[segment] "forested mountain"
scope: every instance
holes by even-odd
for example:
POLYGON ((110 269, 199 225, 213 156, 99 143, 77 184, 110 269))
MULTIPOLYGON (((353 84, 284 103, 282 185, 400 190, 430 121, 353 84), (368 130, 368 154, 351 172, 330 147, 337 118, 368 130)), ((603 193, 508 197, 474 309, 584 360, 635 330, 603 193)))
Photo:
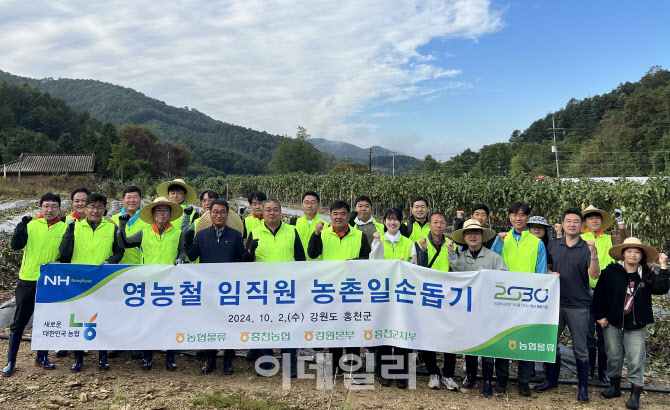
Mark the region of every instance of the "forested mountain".
MULTIPOLYGON (((93 80, 53 79, 54 78, 36 79, 17 76, 0 71, 0 82, 5 81, 9 84, 21 84, 26 83, 63 101, 77 112, 86 111, 93 117, 117 126, 129 123, 146 125, 161 138, 176 143, 184 143, 192 152, 197 172, 252 174, 269 172, 268 166, 274 150, 283 137, 215 120, 193 108, 176 108, 129 88, 93 80)), ((308 140, 321 151, 332 155, 336 158, 348 158, 355 161, 368 161, 368 148, 361 148, 351 144, 326 140, 321 138, 312 138, 308 140)), ((375 146, 373 150, 373 157, 391 155, 391 151, 375 146)), ((379 162, 379 172, 391 171, 391 160, 379 162)), ((405 160, 416 165, 420 161, 405 160)))
POLYGON ((561 109, 533 122, 525 131, 515 130, 507 142, 485 145, 478 153, 469 149, 445 162, 435 169, 456 177, 465 173, 475 175, 525 174, 556 176, 556 158, 552 150, 553 141, 552 116, 555 123, 560 177, 641 176, 670 174, 670 71, 657 66, 651 68, 639 81, 622 83, 610 92, 580 100, 573 98, 561 109))

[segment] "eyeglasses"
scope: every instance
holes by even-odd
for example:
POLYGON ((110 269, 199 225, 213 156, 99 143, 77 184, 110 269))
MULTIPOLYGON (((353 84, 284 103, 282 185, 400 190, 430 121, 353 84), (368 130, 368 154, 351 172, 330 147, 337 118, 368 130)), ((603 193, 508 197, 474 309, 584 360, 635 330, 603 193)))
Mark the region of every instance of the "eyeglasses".
POLYGON ((227 215, 228 213, 228 211, 210 211, 210 214, 213 216, 220 216, 227 215))
POLYGON ((445 226, 447 225, 446 221, 433 221, 429 223, 440 226, 445 226))
POLYGON ((318 202, 314 200, 306 200, 302 202, 304 206, 305 205, 314 205, 318 204, 318 202))
POLYGON ((60 206, 55 204, 50 206, 45 204, 41 206, 42 209, 49 210, 57 210, 61 207, 60 206))
POLYGON ((86 208, 91 211, 102 211, 106 208, 103 206, 88 205, 86 208))

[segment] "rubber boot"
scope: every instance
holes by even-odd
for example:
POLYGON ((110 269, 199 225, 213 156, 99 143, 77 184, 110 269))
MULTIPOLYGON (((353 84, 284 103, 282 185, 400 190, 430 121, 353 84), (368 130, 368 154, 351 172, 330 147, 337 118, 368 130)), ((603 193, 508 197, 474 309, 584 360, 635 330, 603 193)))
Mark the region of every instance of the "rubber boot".
POLYGON ((166 351, 166 370, 170 371, 174 371, 177 369, 177 365, 175 361, 175 352, 173 351, 170 350, 166 351))
POLYGON ((545 379, 543 383, 534 387, 534 391, 541 393, 551 389, 554 389, 558 387, 558 380, 560 372, 561 360, 560 356, 557 355, 554 363, 545 363, 546 375, 545 379))
POLYGON ((143 351, 143 356, 141 364, 141 369, 144 370, 148 371, 152 369, 153 351, 143 351))
POLYGON ((620 382, 621 384, 621 377, 610 377, 610 386, 606 391, 601 392, 601 396, 606 399, 609 399, 617 397, 621 397, 620 382))
POLYGON ((66 350, 59 350, 54 352, 55 356, 58 358, 66 357, 68 355, 68 351, 66 350))
POLYGON ((629 399, 626 404, 626 408, 629 409, 639 409, 639 404, 640 396, 643 390, 643 386, 638 386, 632 383, 631 384, 631 394, 629 399))
POLYGON ((493 395, 492 387, 491 382, 492 384, 493 372, 493 363, 487 362, 486 358, 482 358, 482 376, 483 380, 482 393, 484 396, 489 397, 493 395))
POLYGON ((48 351, 44 350, 39 350, 38 352, 37 350, 37 355, 35 361, 35 366, 40 367, 46 370, 53 370, 55 369, 55 365, 51 362, 49 361, 48 356, 48 351))
POLYGON ((83 351, 75 351, 73 352, 75 360, 73 364, 71 366, 71 372, 76 373, 81 371, 83 367, 83 355, 84 357, 83 351))
POLYGON ((224 374, 228 375, 232 375, 234 372, 233 358, 231 357, 224 357, 224 374))
POLYGON ((596 366, 596 360, 597 350, 594 348, 590 348, 588 349, 589 371, 589 380, 592 380, 595 374, 596 366))
POLYGON ((202 369, 202 373, 208 374, 212 372, 216 369, 216 359, 217 351, 215 350, 208 350, 207 353, 207 360, 205 365, 202 369))
POLYGON ((8 377, 13 375, 14 373, 17 355, 22 337, 22 333, 9 333, 9 345, 8 358, 7 365, 3 368, 2 372, 2 376, 8 377))
POLYGON ((576 362, 577 367, 578 383, 578 392, 577 396, 578 402, 583 403, 589 402, 588 389, 589 363, 590 362, 578 360, 576 362))
POLYGON ((608 361, 606 352, 603 350, 598 350, 597 356, 598 364, 598 375, 601 381, 606 382, 610 382, 610 380, 606 373, 607 367, 607 361, 608 361))
POLYGON ((99 351, 99 358, 98 369, 101 371, 108 371, 110 367, 108 363, 108 352, 106 351, 99 351))

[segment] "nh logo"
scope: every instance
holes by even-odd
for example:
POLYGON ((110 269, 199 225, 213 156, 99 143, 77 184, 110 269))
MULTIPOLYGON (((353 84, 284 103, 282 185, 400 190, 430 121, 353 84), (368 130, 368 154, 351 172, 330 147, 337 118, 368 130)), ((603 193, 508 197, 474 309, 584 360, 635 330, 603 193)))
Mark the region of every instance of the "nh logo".
POLYGON ((68 276, 64 278, 59 276, 57 277, 53 277, 45 276, 44 279, 44 284, 46 285, 50 284, 55 286, 59 286, 62 284, 67 285, 65 286, 69 285, 69 280, 70 280, 69 276, 68 276))

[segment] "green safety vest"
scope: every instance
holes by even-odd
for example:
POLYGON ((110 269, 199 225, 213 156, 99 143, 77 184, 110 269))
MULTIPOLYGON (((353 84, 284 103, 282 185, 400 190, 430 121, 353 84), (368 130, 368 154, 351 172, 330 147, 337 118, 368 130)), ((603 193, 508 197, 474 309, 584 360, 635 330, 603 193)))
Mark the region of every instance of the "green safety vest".
POLYGON ((409 261, 409 257, 413 243, 411 240, 399 234, 399 241, 395 243, 395 246, 384 237, 383 236, 384 254, 384 259, 391 259, 395 260, 404 259, 405 261, 409 261))
POLYGON ((74 214, 74 212, 71 213, 66 216, 66 223, 70 220, 79 220, 73 216, 74 214))
POLYGON ((143 228, 142 240, 141 245, 142 264, 168 264, 173 265, 178 255, 179 242, 181 231, 172 224, 160 235, 153 230, 153 225, 143 228))
POLYGON ((114 235, 115 224, 106 218, 104 216, 94 232, 86 219, 75 222, 74 235, 74 247, 71 262, 73 264, 100 264, 109 258, 113 253, 113 244, 116 239, 114 235))
MULTIPOLYGON (((254 229, 262 225, 262 220, 258 220, 260 219, 254 217, 252 212, 252 214, 248 216, 244 219, 244 223, 246 230, 247 235, 254 229)), ((246 239, 246 236, 245 238, 242 239, 246 239)))
MULTIPOLYGON (((124 253, 124 257, 122 259, 119 263, 122 264, 141 264, 141 250, 138 248, 127 248, 124 253)), ((138 217, 135 221, 131 226, 126 225, 125 232, 127 237, 129 237, 146 227, 151 226, 138 217)), ((122 215, 119 213, 115 215, 111 218, 119 227, 119 217, 122 215)), ((137 211, 139 214, 140 210, 137 211)))
MULTIPOLYGON (((170 221, 171 225, 179 227, 181 227, 182 219, 184 214, 183 213, 180 217, 170 221)), ((193 223, 193 219, 195 215, 195 210, 191 213, 189 221, 189 225, 193 223)), ((183 204, 181 204, 182 210, 185 210, 187 206, 183 204)))
POLYGON ((320 218, 317 214, 311 222, 311 223, 306 220, 308 219, 304 215, 296 221, 295 229, 299 236, 304 249, 307 261, 322 260, 321 256, 315 259, 310 258, 307 254, 308 245, 311 237, 315 230, 315 227, 318 222, 323 222, 324 224, 323 230, 326 230, 330 225, 329 223, 320 218))
POLYGON ((255 252, 255 261, 260 262, 273 262, 294 261, 294 251, 296 232, 295 228, 291 225, 282 222, 275 235, 270 231, 264 223, 251 231, 254 240, 258 240, 258 246, 255 252))
MULTIPOLYGON (((437 270, 445 272, 449 272, 450 265, 448 260, 448 256, 449 252, 445 242, 442 246, 440 253, 435 260, 430 268, 437 270)), ((430 264, 434 257, 437 252, 437 250, 431 241, 430 232, 426 238, 427 243, 428 263, 430 264)))
MULTIPOLYGON (((598 253, 599 265, 601 271, 605 269, 608 265, 616 261, 609 255, 609 250, 613 247, 611 236, 606 234, 602 234, 596 239, 593 233, 589 232, 581 234, 581 238, 586 241, 590 240, 595 241, 596 248, 598 253)), ((594 289, 599 279, 593 279, 589 274, 589 285, 594 289)))
POLYGON ((512 228, 505 238, 501 257, 502 256, 507 266, 510 271, 535 273, 537 263, 538 249, 540 239, 526 230, 522 232, 521 237, 518 243, 514 237, 512 228))
POLYGON ((322 231, 320 236, 321 236, 323 246, 321 256, 323 260, 340 260, 355 259, 360 256, 361 244, 363 233, 357 229, 349 229, 349 231, 341 240, 334 230, 329 228, 322 231))
MULTIPOLYGON (((425 237, 430 233, 430 229, 428 221, 422 226, 417 222, 415 221, 412 226, 412 231, 409 238, 412 242, 417 242, 421 239, 425 237)), ((405 225, 409 226, 407 221, 405 225)))
POLYGON ((46 219, 42 218, 38 219, 34 219, 27 224, 28 240, 24 250, 21 267, 19 273, 19 279, 29 281, 38 281, 40 274, 40 266, 47 263, 56 261, 60 257, 59 248, 63 236, 67 228, 66 223, 58 222, 49 227, 46 219))

